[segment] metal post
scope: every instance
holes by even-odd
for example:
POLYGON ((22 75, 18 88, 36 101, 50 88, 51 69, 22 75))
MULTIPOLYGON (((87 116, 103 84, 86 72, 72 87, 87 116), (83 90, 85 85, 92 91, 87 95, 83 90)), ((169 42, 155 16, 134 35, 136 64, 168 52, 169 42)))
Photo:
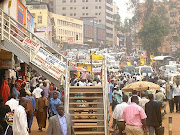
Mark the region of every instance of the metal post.
POLYGON ((69 68, 68 65, 69 67, 68 63, 69 63, 67 58, 66 63, 66 67, 65 80, 65 90, 64 88, 65 97, 64 102, 65 100, 65 109, 66 113, 69 113, 69 85, 68 87, 69 83, 68 85, 69 80, 68 73, 69 68))
POLYGON ((11 21, 10 17, 8 17, 9 21, 9 26, 8 24, 9 29, 8 33, 9 33, 8 37, 10 41, 10 37, 11 33, 10 34, 11 30, 11 21))
POLYGON ((169 117, 169 135, 172 135, 172 117, 169 117))
POLYGON ((4 26, 4 13, 2 11, 1 20, 1 40, 4 40, 4 36, 3 32, 4 26))

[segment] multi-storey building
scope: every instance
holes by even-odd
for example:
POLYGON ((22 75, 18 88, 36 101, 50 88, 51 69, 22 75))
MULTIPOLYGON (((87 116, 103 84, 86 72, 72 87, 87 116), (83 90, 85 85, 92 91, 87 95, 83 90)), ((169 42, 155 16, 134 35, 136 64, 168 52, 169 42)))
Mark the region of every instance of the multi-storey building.
POLYGON ((70 45, 75 44, 83 44, 83 21, 76 19, 52 13, 48 11, 48 8, 46 4, 41 5, 43 4, 37 5, 30 5, 28 6, 29 10, 33 15, 34 17, 35 29, 35 33, 39 35, 40 36, 46 36, 42 38, 45 40, 51 40, 51 39, 55 42, 59 44, 62 42, 67 45, 70 44, 70 45), (44 34, 41 33, 44 32, 44 34), (38 34, 39 33, 41 34, 38 34))
POLYGON ((96 22, 105 26, 106 28, 106 40, 108 44, 113 44, 113 4, 112 0, 54 0, 55 5, 54 12, 63 16, 67 16, 72 17, 77 19, 88 18, 92 18, 92 21, 96 20, 96 22))
MULTIPOLYGON (((161 52, 163 54, 170 54, 174 52, 179 48, 180 48, 180 35, 178 34, 178 30, 180 26, 179 27, 180 21, 180 1, 178 0, 170 0, 167 2, 155 2, 154 5, 154 11, 161 7, 162 6, 164 7, 166 11, 167 11, 165 15, 168 19, 168 23, 169 25, 170 31, 169 35, 164 38, 164 41, 161 48, 159 48, 159 52, 161 52)), ((146 10, 145 5, 144 3, 139 3, 138 8, 140 12, 144 12, 146 10)), ((136 46, 136 50, 140 52, 143 48, 140 39, 138 43, 136 46)), ((139 31, 142 27, 143 22, 139 22, 138 25, 138 29, 139 31)))

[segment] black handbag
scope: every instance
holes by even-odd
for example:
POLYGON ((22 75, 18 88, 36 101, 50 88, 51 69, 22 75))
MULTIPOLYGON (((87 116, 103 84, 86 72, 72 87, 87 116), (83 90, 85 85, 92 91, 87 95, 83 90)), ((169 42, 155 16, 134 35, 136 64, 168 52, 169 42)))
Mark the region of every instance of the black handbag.
POLYGON ((161 126, 156 129, 157 131, 157 135, 164 135, 164 128, 165 127, 161 126))

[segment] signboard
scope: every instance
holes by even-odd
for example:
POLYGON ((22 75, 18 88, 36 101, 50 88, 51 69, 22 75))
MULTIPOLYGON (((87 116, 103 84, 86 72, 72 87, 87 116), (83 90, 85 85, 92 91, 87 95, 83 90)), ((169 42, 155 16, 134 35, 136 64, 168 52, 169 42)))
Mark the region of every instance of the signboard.
POLYGON ((74 42, 73 37, 69 37, 68 40, 68 44, 74 44, 74 42))
POLYGON ((103 55, 92 55, 92 60, 103 60, 103 55))
MULTIPOLYGON (((18 22, 25 26, 26 26, 26 9, 24 5, 18 0, 17 1, 17 18, 18 22)), ((20 25, 19 27, 21 28, 20 25)))
POLYGON ((41 45, 35 42, 36 41, 31 40, 27 37, 26 36, 22 43, 23 46, 29 49, 30 49, 35 53, 39 50, 40 46, 41 45))
POLYGON ((39 26, 38 28, 37 26, 37 31, 52 31, 52 27, 50 26, 39 26))
POLYGON ((60 79, 62 74, 64 75, 65 73, 66 64, 58 59, 58 58, 52 55, 52 54, 45 50, 41 48, 39 50, 32 61, 32 63, 39 67, 40 68, 53 77, 58 80, 60 79))
POLYGON ((27 29, 31 31, 30 32, 34 33, 34 19, 30 12, 28 10, 27 12, 27 29))

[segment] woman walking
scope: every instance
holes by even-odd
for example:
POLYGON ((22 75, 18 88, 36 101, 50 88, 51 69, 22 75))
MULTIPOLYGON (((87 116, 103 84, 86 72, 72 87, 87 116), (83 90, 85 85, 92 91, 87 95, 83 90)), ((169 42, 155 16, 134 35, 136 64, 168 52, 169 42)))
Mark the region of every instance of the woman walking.
POLYGON ((42 128, 46 128, 47 113, 48 107, 48 101, 46 97, 44 95, 44 91, 41 92, 42 97, 38 98, 36 101, 36 116, 39 129, 38 130, 42 131, 42 128))

